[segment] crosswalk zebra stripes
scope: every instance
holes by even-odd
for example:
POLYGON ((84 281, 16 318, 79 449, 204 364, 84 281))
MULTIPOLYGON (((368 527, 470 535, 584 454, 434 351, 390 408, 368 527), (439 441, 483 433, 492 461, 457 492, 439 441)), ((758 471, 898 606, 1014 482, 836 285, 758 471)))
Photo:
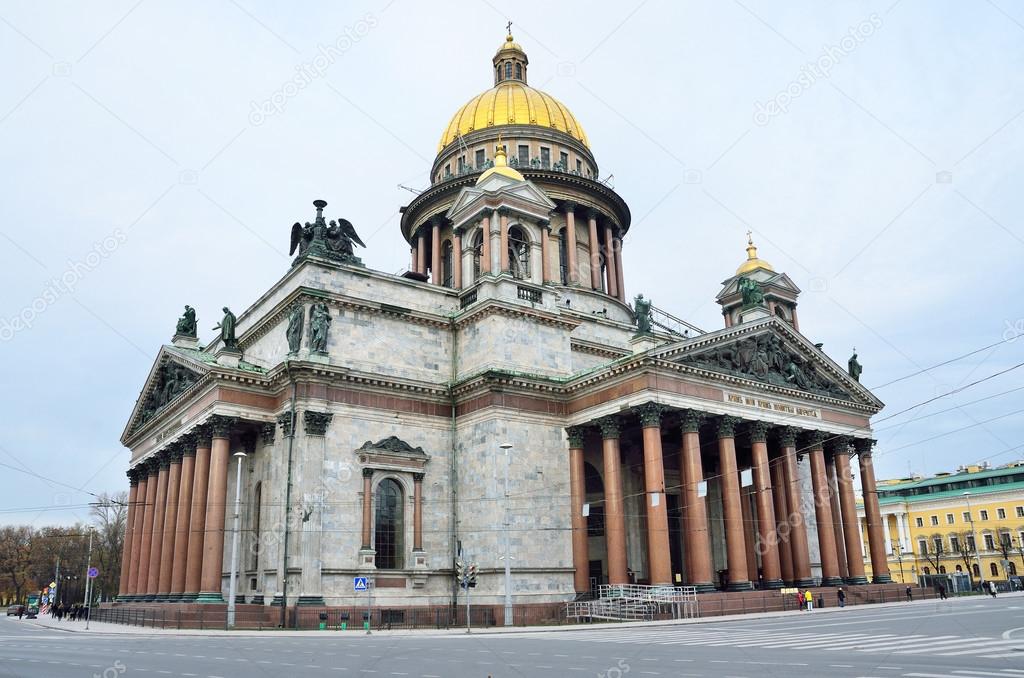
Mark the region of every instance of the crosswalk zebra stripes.
MULTIPOLYGON (((905 655, 926 654, 930 656, 970 656, 982 658, 1024 658, 1024 638, 1008 639, 946 635, 871 633, 823 633, 719 628, 689 625, 671 628, 659 627, 634 628, 622 627, 605 629, 577 630, 558 633, 522 633, 515 636, 549 640, 622 644, 647 644, 714 647, 812 650, 824 652, 851 651, 870 653, 905 655)), ((1008 673, 1024 678, 1024 670, 1018 674, 1008 673)))

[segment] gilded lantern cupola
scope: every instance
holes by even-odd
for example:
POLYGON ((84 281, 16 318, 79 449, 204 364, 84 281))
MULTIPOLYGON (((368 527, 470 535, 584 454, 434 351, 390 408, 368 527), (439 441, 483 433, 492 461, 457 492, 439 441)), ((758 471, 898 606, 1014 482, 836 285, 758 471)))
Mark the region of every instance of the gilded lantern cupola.
POLYGON ((492 61, 494 68, 495 86, 507 81, 516 81, 527 84, 527 74, 528 58, 522 47, 514 39, 510 32, 495 54, 492 61))
POLYGON ((758 257, 758 249, 752 238, 752 233, 748 232, 746 251, 747 258, 736 270, 736 274, 723 282, 723 287, 716 299, 721 306, 726 327, 769 316, 775 316, 787 322, 799 331, 797 315, 797 300, 800 290, 786 273, 776 272, 770 263, 758 257))

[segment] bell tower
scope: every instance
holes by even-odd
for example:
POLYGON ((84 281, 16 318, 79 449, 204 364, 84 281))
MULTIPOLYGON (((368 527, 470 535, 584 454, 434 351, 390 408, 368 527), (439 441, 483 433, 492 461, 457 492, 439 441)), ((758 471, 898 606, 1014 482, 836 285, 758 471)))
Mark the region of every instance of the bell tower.
POLYGON ((716 298, 722 309, 725 326, 729 327, 765 317, 774 316, 790 324, 799 332, 799 323, 797 317, 797 300, 800 290, 786 273, 778 273, 767 261, 760 259, 750 231, 748 231, 747 258, 737 269, 735 275, 724 281, 722 289, 716 298))

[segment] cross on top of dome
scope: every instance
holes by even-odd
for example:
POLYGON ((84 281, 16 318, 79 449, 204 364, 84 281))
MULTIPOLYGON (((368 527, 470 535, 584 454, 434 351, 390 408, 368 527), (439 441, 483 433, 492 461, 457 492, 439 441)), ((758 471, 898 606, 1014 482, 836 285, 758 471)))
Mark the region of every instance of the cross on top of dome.
POLYGON ((492 60, 495 78, 495 85, 508 81, 517 81, 526 84, 528 60, 527 56, 521 45, 514 41, 511 31, 512 22, 508 22, 507 27, 508 32, 504 42, 497 51, 492 60))

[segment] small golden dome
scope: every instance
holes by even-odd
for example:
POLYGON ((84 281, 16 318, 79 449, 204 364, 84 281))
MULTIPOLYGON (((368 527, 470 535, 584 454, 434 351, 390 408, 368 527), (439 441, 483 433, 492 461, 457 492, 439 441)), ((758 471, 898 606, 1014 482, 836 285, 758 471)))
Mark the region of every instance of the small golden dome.
POLYGON ((513 168, 507 165, 507 160, 506 153, 499 137, 499 144, 495 150, 494 165, 483 172, 476 182, 477 186, 492 175, 497 174, 519 181, 525 181, 523 175, 513 168))
POLYGON ((500 54, 504 51, 509 50, 517 51, 526 55, 522 47, 519 43, 515 42, 511 33, 506 36, 505 40, 495 54, 500 54))
POLYGON ((515 80, 507 80, 471 99, 453 115, 440 140, 439 152, 458 138, 476 130, 505 125, 535 125, 565 132, 589 148, 589 142, 583 129, 575 117, 566 106, 548 94, 515 80))
POLYGON ((756 246, 752 243, 752 233, 748 230, 747 260, 740 265, 736 271, 736 275, 740 275, 751 272, 758 269, 763 269, 774 273, 773 267, 767 262, 758 258, 756 246))

